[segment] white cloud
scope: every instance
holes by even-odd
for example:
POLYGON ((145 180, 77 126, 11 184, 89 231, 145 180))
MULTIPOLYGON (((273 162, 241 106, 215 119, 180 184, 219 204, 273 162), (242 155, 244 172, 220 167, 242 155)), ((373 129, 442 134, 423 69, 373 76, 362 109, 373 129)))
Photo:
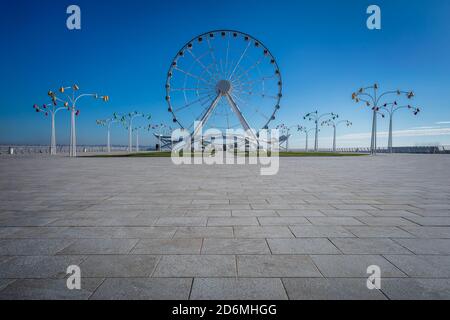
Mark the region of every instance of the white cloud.
POLYGON ((437 122, 435 123, 439 125, 442 124, 450 124, 450 121, 442 121, 441 122, 437 122))

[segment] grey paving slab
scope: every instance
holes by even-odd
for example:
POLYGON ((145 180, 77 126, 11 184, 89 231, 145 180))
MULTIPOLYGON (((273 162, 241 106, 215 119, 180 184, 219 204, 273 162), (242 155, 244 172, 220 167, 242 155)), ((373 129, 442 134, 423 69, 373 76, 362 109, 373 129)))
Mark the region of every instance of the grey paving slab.
POLYGON ((58 254, 66 255, 87 254, 125 254, 129 253, 134 246, 139 242, 135 239, 77 239, 79 240, 74 240, 72 244, 68 246, 64 249, 58 252, 58 254))
POLYGON ((190 299, 195 300, 286 300, 287 296, 283 284, 279 278, 199 278, 195 278, 192 287, 190 299))
POLYGON ((337 278, 345 277, 354 278, 361 277, 367 279, 368 275, 367 268, 372 265, 379 266, 382 272, 382 277, 404 277, 407 275, 383 257, 379 255, 311 255, 312 259, 324 277, 337 278))
POLYGON ((382 238, 340 238, 332 238, 331 240, 335 246, 336 246, 345 254, 412 254, 412 252, 406 249, 402 246, 398 244, 390 239, 382 238))
POLYGON ((317 210, 304 210, 299 209, 295 210, 276 210, 276 211, 280 216, 285 217, 283 216, 302 217, 320 217, 325 216, 321 211, 317 210))
POLYGON ((383 227, 363 226, 349 226, 345 228, 356 236, 360 238, 411 238, 415 237, 411 234, 397 227, 391 227, 387 226, 383 227))
POLYGON ((395 239, 396 242, 405 247, 416 254, 437 254, 446 255, 450 254, 450 239, 395 239))
POLYGON ((343 227, 339 226, 291 226, 290 228, 294 235, 298 238, 326 238, 331 237, 335 238, 340 237, 355 237, 355 235, 350 232, 343 227))
POLYGON ((231 277, 236 276, 236 263, 234 255, 164 255, 161 259, 152 277, 231 277))
POLYGON ((401 270, 406 274, 411 277, 423 277, 446 278, 450 277, 450 256, 444 256, 416 255, 385 255, 385 258, 401 270))
POLYGON ((213 218, 208 218, 208 222, 207 225, 210 226, 259 226, 259 223, 256 217, 230 217, 226 218, 212 217, 213 218))
POLYGON ((265 226, 261 227, 234 227, 234 234, 236 238, 287 238, 294 237, 290 229, 286 226, 265 226))
POLYGON ((7 300, 85 300, 89 298, 102 282, 105 279, 97 279, 93 278, 83 279, 82 277, 80 290, 69 290, 65 279, 25 279, 17 280, 8 285, 7 287, 0 291, 0 299, 7 300))
POLYGON ((179 227, 175 233, 174 238, 187 238, 185 239, 194 238, 233 238, 233 227, 179 227))
POLYGON ((423 226, 443 226, 450 227, 450 217, 412 217, 408 219, 417 224, 423 226))
POLYGON ((121 277, 150 277, 159 260, 159 256, 145 255, 91 255, 86 258, 80 266, 82 277, 100 277, 104 278, 121 277))
POLYGON ((207 217, 160 217, 155 224, 157 226, 174 226, 178 227, 185 226, 206 226, 207 221, 207 217))
POLYGON ((237 260, 238 276, 241 277, 320 277, 322 276, 310 257, 305 255, 238 255, 237 260))
POLYGON ((290 300, 384 300, 388 298, 379 290, 369 290, 366 285, 366 279, 339 279, 335 278, 329 279, 288 278, 284 278, 283 282, 290 300))
POLYGON ((64 239, 10 239, 6 240, 0 240, 0 255, 51 255, 55 254, 72 243, 74 240, 64 239))
POLYGON ((438 238, 445 239, 450 239, 450 227, 405 227, 401 228, 403 229, 409 233, 419 238, 429 238, 440 239, 438 238))
POLYGON ((265 239, 220 239, 204 239, 202 249, 202 254, 270 254, 269 248, 265 239))
POLYGON ((363 223, 359 221, 352 217, 308 217, 308 220, 314 225, 327 225, 344 226, 359 225, 363 225, 363 223))
POLYGON ((232 216, 239 217, 257 217, 274 216, 278 216, 277 212, 274 210, 232 210, 232 216))
POLYGON ((450 300, 450 279, 418 279, 410 278, 408 279, 386 279, 382 280, 381 289, 390 299, 395 300, 450 300))
POLYGON ((325 214, 324 215, 332 217, 334 216, 337 217, 337 216, 344 217, 366 217, 371 215, 362 210, 353 210, 333 209, 324 209, 319 211, 325 214))
POLYGON ((74 256, 21 256, 13 257, 0 264, 0 278, 18 279, 27 278, 60 278, 66 275, 67 268, 71 265, 80 265, 85 260, 84 256, 74 256))
POLYGON ((327 239, 319 238, 296 238, 294 239, 267 239, 272 254, 338 254, 342 253, 327 239))
POLYGON ((367 225, 372 226, 417 226, 417 224, 404 218, 400 217, 358 217, 357 219, 367 225))
POLYGON ((110 278, 105 280, 90 298, 94 300, 186 300, 189 298, 189 294, 192 282, 192 279, 188 278, 110 278))
POLYGON ((296 225, 311 225, 311 223, 304 217, 259 217, 258 220, 261 226, 277 226, 296 225))
POLYGON ((180 238, 178 239, 144 239, 140 240, 132 250, 130 254, 199 254, 202 246, 202 239, 184 239, 180 238))

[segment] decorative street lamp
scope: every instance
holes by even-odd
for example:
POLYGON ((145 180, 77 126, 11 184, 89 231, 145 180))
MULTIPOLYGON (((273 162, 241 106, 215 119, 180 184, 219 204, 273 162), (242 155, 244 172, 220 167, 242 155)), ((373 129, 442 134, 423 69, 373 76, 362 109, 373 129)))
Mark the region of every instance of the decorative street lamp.
POLYGON ((298 131, 301 132, 305 133, 306 140, 305 141, 305 152, 308 152, 308 145, 309 133, 316 129, 317 128, 313 128, 307 129, 307 128, 303 126, 299 126, 299 127, 298 131))
POLYGON ((133 124, 133 120, 138 117, 142 117, 148 120, 152 119, 150 114, 146 114, 136 111, 123 115, 115 114, 114 115, 114 119, 116 119, 124 125, 125 129, 129 130, 128 131, 128 152, 132 152, 132 138, 133 124))
POLYGON ((57 107, 57 103, 51 103, 49 104, 45 104, 41 107, 36 104, 33 107, 36 112, 40 112, 45 114, 45 116, 51 115, 51 135, 50 152, 51 156, 56 154, 56 142, 55 121, 55 116, 58 111, 68 108, 64 107, 57 107))
POLYGON ((362 102, 373 111, 372 125, 371 144, 370 150, 372 155, 376 155, 377 145, 377 114, 381 114, 383 118, 385 116, 380 113, 380 108, 384 107, 384 105, 388 106, 391 102, 382 102, 388 97, 394 95, 401 96, 403 95, 407 97, 407 99, 411 99, 415 96, 413 91, 403 91, 399 90, 393 91, 387 91, 380 94, 378 93, 379 87, 377 83, 373 85, 365 88, 361 88, 356 92, 352 93, 352 99, 357 103, 362 102))
POLYGON ((319 115, 317 110, 315 111, 307 114, 302 118, 305 120, 314 121, 315 125, 315 140, 314 151, 318 152, 318 140, 319 126, 319 122, 321 118, 328 116, 333 120, 338 118, 338 115, 333 113, 327 113, 320 115, 319 115))
POLYGON ((416 115, 420 112, 420 108, 414 107, 410 105, 399 106, 395 100, 393 103, 386 103, 381 107, 379 108, 385 110, 389 115, 389 130, 388 145, 388 149, 391 154, 393 151, 392 140, 393 142, 393 116, 396 111, 400 109, 407 109, 411 111, 414 115, 416 115))
POLYGON ((321 125, 323 126, 325 125, 334 127, 333 128, 333 152, 336 152, 336 131, 337 127, 341 124, 345 124, 348 127, 352 126, 352 122, 351 122, 347 120, 336 121, 332 118, 322 122, 321 125))
POLYGON ((71 112, 71 122, 70 145, 70 157, 76 157, 76 123, 75 119, 80 113, 76 105, 79 99, 83 97, 93 97, 96 99, 101 99, 105 102, 109 101, 109 96, 100 96, 96 93, 88 94, 76 94, 79 90, 78 84, 77 86, 76 84, 71 87, 62 87, 58 90, 60 94, 65 94, 67 100, 62 99, 57 96, 53 91, 48 91, 48 96, 52 99, 52 103, 56 106, 57 101, 62 102, 67 109, 71 112))
POLYGON ((107 128, 107 152, 110 153, 111 153, 110 134, 110 130, 111 124, 119 122, 118 121, 117 119, 113 117, 114 118, 110 118, 103 120, 96 120, 97 125, 103 126, 107 128))

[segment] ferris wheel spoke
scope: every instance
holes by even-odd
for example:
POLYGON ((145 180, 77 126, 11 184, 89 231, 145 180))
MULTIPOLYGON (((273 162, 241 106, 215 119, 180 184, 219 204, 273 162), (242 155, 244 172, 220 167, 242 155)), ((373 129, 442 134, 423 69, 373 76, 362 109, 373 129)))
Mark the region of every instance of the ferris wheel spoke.
POLYGON ((186 75, 201 81, 209 85, 213 84, 212 83, 207 81, 201 77, 195 75, 189 72, 184 70, 177 67, 174 68, 174 69, 181 72, 186 75))
POLYGON ((241 79, 244 75, 248 75, 249 72, 258 66, 262 63, 264 57, 262 57, 251 66, 237 76, 236 75, 235 80, 237 80, 241 79))
POLYGON ((209 77, 214 77, 214 76, 208 69, 201 61, 201 57, 202 58, 209 53, 206 53, 198 57, 191 51, 193 50, 188 49, 187 51, 189 52, 197 64, 199 64, 202 68, 205 71, 211 76, 209 77))
POLYGON ((186 87, 182 88, 173 88, 169 90, 174 91, 203 91, 212 90, 212 87, 194 87, 192 88, 186 87))
POLYGON ((175 110, 174 111, 174 112, 178 112, 185 109, 190 106, 195 105, 193 104, 204 102, 204 100, 206 100, 210 99, 210 95, 207 95, 188 103, 179 108, 175 110))
POLYGON ((211 57, 215 67, 216 71, 216 75, 219 75, 220 73, 219 69, 218 68, 217 60, 214 53, 214 50, 211 45, 209 38, 207 40, 209 51, 209 53, 211 57))
POLYGON ((211 103, 203 114, 197 126, 194 130, 194 138, 198 133, 198 132, 208 120, 212 113, 216 107, 222 96, 220 95, 222 94, 218 94, 217 96, 211 103))
POLYGON ((228 37, 227 42, 226 54, 225 71, 225 77, 228 77, 228 71, 229 55, 230 41, 228 37))
POLYGON ((236 70, 240 64, 242 60, 246 54, 251 44, 250 40, 248 43, 248 44, 242 53, 238 61, 234 67, 233 70, 228 78, 230 80, 232 79, 234 74, 236 70))

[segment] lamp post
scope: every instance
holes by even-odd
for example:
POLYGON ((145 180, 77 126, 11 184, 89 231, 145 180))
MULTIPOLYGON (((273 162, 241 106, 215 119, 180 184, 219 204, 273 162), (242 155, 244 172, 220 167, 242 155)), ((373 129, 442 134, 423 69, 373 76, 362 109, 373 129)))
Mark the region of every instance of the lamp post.
POLYGON ((303 126, 299 126, 298 131, 301 132, 305 133, 305 139, 306 137, 305 144, 305 152, 308 152, 308 147, 309 133, 316 130, 317 129, 313 128, 307 129, 307 128, 303 126))
POLYGON ((132 152, 132 138, 133 124, 133 120, 138 117, 140 117, 145 118, 149 120, 151 119, 151 115, 150 114, 146 114, 136 111, 134 111, 127 114, 122 115, 116 114, 114 114, 114 118, 121 122, 128 131, 128 152, 132 152))
POLYGON ((50 154, 55 156, 56 152, 56 142, 55 121, 55 114, 61 110, 66 109, 66 107, 57 107, 57 103, 48 103, 50 104, 45 104, 40 107, 37 104, 33 105, 34 110, 39 113, 39 112, 44 113, 46 117, 50 114, 51 118, 51 133, 50 150, 50 154))
POLYGON ((119 122, 118 121, 118 120, 114 118, 107 118, 109 119, 101 120, 96 120, 97 125, 103 126, 107 128, 107 152, 110 153, 111 153, 110 133, 111 124, 119 122))
POLYGON ((300 131, 301 126, 300 125, 286 126, 285 124, 281 124, 277 126, 276 129, 280 129, 285 131, 286 133, 286 151, 289 152, 289 145, 290 133, 293 128, 296 128, 298 132, 299 131, 300 131))
POLYGON ((71 112, 71 121, 70 144, 70 151, 69 153, 70 157, 76 157, 76 118, 80 112, 77 108, 77 104, 78 100, 84 97, 93 97, 96 99, 101 98, 105 102, 109 101, 109 96, 100 96, 96 93, 87 93, 76 95, 80 88, 76 84, 71 87, 62 87, 58 90, 60 94, 65 94, 66 100, 60 98, 52 91, 48 91, 48 96, 52 99, 52 103, 56 105, 58 101, 62 102, 67 109, 71 112))
POLYGON ((318 140, 319 126, 319 120, 325 117, 328 116, 333 120, 338 118, 338 115, 333 113, 325 113, 321 115, 319 115, 317 110, 315 111, 307 114, 302 118, 305 120, 314 121, 315 125, 315 140, 314 151, 317 152, 318 150, 318 140))
POLYGON ((396 111, 402 109, 407 109, 411 111, 414 115, 416 115, 420 112, 420 108, 414 107, 410 105, 407 105, 399 106, 397 102, 395 101, 392 103, 386 103, 381 107, 379 108, 385 110, 389 115, 389 128, 388 145, 388 149, 389 153, 393 153, 393 116, 396 111))
POLYGON ((384 99, 393 95, 401 96, 403 95, 407 97, 407 99, 411 99, 415 96, 413 91, 404 91, 400 90, 392 91, 387 91, 380 94, 378 84, 375 84, 364 88, 360 88, 357 92, 352 93, 352 98, 356 103, 363 102, 366 106, 371 108, 372 112, 372 122, 371 145, 370 150, 372 155, 376 155, 377 149, 377 114, 381 114, 383 118, 385 116, 379 111, 386 104, 387 107, 391 102, 384 102, 383 104, 384 99))
POLYGON ((333 128, 333 152, 336 152, 336 134, 337 128, 340 124, 344 124, 348 127, 352 126, 352 122, 351 122, 347 120, 335 121, 333 118, 326 120, 321 123, 322 126, 326 125, 328 126, 332 126, 333 128))

